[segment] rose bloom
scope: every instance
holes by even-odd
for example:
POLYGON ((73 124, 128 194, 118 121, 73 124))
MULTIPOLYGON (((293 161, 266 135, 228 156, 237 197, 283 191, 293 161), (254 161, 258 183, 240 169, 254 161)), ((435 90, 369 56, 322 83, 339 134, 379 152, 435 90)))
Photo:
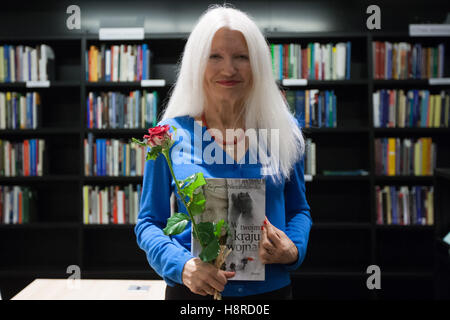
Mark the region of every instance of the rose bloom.
POLYGON ((158 146, 162 146, 165 141, 169 139, 172 139, 172 135, 169 131, 170 127, 169 125, 165 125, 161 126, 158 126, 148 129, 148 135, 144 135, 144 139, 146 140, 148 145, 152 147, 158 146))

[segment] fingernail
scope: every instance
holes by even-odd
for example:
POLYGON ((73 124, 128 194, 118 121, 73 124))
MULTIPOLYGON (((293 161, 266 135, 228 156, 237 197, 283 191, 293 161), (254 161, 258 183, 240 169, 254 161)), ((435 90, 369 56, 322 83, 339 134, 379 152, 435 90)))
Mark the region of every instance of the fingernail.
POLYGON ((267 220, 264 220, 264 224, 267 225, 267 220))
POLYGON ((264 230, 264 226, 261 226, 261 230, 264 230))

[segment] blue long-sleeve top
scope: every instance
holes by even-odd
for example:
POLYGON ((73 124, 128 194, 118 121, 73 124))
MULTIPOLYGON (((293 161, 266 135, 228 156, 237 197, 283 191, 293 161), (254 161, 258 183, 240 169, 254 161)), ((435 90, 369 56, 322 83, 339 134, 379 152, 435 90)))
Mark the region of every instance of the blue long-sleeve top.
MULTIPOLYGON (((191 227, 190 222, 182 234, 171 236, 165 236, 162 230, 171 214, 170 203, 170 197, 175 185, 165 158, 160 154, 157 159, 146 161, 144 172, 143 185, 138 219, 135 229, 138 244, 145 252, 150 265, 171 287, 177 283, 182 284, 182 273, 185 263, 193 257, 191 253, 191 227)), ((310 214, 310 208, 305 198, 304 162, 302 157, 295 165, 288 180, 283 179, 281 183, 274 183, 272 179, 266 179, 266 216, 273 225, 286 233, 296 246, 298 250, 298 260, 290 265, 276 264, 265 264, 265 281, 234 281, 229 279, 222 294, 224 296, 241 296, 258 294, 279 289, 290 284, 289 272, 298 268, 305 258, 312 220, 310 214)), ((177 128, 175 143, 171 148, 172 162, 174 173, 178 180, 182 180, 197 172, 202 172, 205 178, 264 178, 260 163, 250 163, 250 154, 248 150, 244 158, 238 163, 217 145, 215 151, 209 152, 217 159, 223 159, 222 164, 217 161, 211 164, 206 163, 202 159, 202 154, 206 147, 211 148, 211 143, 215 144, 206 128, 189 116, 183 116, 161 121, 159 125, 168 124, 177 128), (186 153, 192 156, 187 158, 190 163, 182 163, 187 161, 180 161, 186 153)), ((187 213, 186 209, 177 196, 179 212, 187 213)))

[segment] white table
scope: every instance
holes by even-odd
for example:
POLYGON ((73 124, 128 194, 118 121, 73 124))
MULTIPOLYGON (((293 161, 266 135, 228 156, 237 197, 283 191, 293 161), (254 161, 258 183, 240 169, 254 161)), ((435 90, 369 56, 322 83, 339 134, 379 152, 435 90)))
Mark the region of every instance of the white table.
POLYGON ((20 292, 11 300, 164 300, 166 284, 163 280, 100 280, 82 279, 78 280, 60 279, 36 279, 20 292))

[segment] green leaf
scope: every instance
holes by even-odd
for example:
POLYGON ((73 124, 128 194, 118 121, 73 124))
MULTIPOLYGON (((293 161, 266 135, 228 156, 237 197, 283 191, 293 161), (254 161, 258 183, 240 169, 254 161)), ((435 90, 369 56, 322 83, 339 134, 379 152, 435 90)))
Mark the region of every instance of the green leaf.
POLYGON ((169 218, 168 218, 166 227, 163 230, 165 235, 175 235, 180 233, 183 232, 187 224, 190 219, 189 216, 183 213, 175 213, 169 218))
POLYGON ((214 230, 214 226, 212 222, 201 222, 197 224, 197 229, 198 233, 199 241, 202 246, 203 247, 207 246, 211 241, 215 239, 214 230))
POLYGON ((218 255, 220 251, 220 246, 218 240, 219 239, 214 238, 207 246, 203 248, 199 256, 200 259, 205 262, 209 262, 217 258, 218 255))
POLYGON ((199 172, 185 179, 184 182, 189 183, 183 187, 182 190, 184 194, 190 198, 192 197, 194 192, 197 188, 202 186, 206 184, 206 180, 204 178, 203 173, 199 172))
POLYGON ((206 201, 204 194, 200 191, 201 192, 194 193, 193 196, 192 200, 189 205, 190 210, 193 216, 199 215, 199 214, 203 213, 205 209, 205 205, 206 201))
POLYGON ((150 151, 147 154, 146 160, 154 160, 158 157, 162 150, 162 147, 160 146, 154 146, 156 147, 152 147, 150 151))
POLYGON ((215 224, 215 229, 214 234, 218 240, 221 236, 222 232, 222 227, 227 233, 228 226, 224 219, 222 219, 215 224))
POLYGON ((145 141, 141 141, 133 137, 132 140, 132 142, 144 147, 148 145, 146 143, 145 141))

